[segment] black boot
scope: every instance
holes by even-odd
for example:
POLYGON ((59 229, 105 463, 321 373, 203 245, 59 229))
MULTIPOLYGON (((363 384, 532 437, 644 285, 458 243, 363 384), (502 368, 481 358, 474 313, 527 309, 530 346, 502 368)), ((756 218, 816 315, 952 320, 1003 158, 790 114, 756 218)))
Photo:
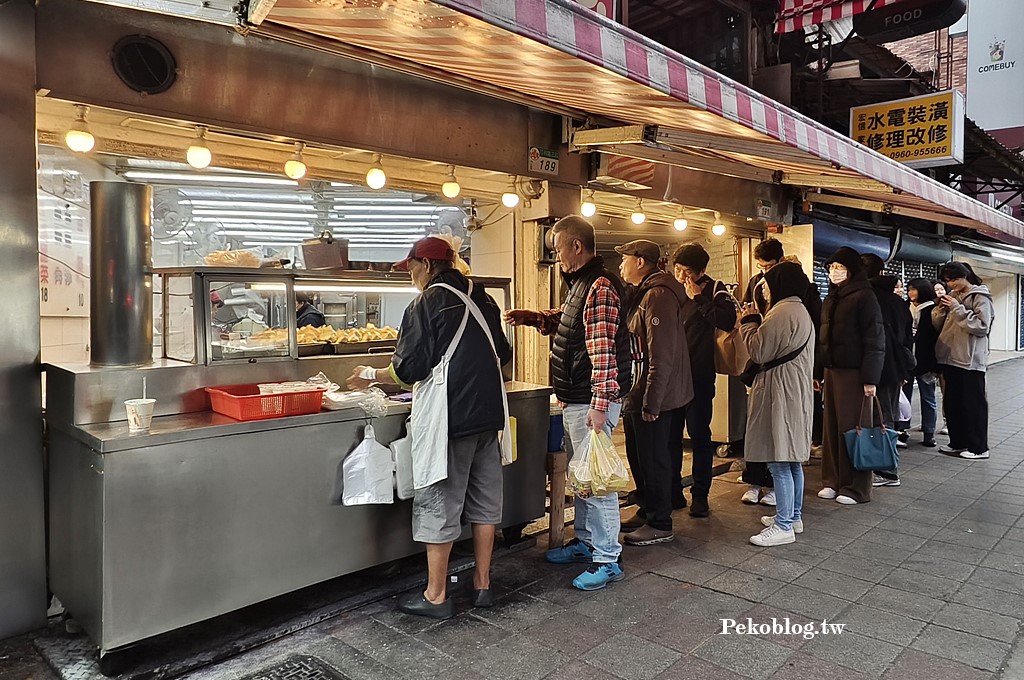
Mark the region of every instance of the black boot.
POLYGON ((700 518, 705 518, 709 516, 710 510, 707 496, 703 495, 691 494, 691 500, 689 513, 691 517, 700 518))

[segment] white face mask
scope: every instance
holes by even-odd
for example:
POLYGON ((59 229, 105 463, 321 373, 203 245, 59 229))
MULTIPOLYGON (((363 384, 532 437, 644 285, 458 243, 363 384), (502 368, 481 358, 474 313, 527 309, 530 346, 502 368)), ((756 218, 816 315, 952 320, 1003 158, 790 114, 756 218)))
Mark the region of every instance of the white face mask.
POLYGON ((838 267, 829 269, 829 280, 834 284, 838 285, 846 281, 848 277, 848 270, 844 267, 838 267))

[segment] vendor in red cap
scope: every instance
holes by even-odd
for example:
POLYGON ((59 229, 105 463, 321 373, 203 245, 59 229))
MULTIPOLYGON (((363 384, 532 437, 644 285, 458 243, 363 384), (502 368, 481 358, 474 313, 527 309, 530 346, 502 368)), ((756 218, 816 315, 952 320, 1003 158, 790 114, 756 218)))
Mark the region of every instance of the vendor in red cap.
POLYGON ((446 240, 428 236, 418 241, 397 268, 407 269, 421 294, 407 307, 390 365, 386 368, 358 367, 349 380, 349 387, 361 389, 375 382, 394 383, 413 388, 411 425, 414 494, 413 505, 413 539, 427 545, 428 582, 425 590, 400 597, 399 609, 407 613, 441 619, 453 616, 453 604, 446 591, 448 560, 453 542, 461 536, 463 519, 472 526, 476 564, 473 587, 473 605, 484 608, 493 604, 489 571, 496 526, 500 524, 502 505, 502 462, 511 462, 511 437, 508 431, 508 407, 501 367, 512 359, 512 350, 504 334, 500 311, 494 300, 453 267, 455 254, 446 240))

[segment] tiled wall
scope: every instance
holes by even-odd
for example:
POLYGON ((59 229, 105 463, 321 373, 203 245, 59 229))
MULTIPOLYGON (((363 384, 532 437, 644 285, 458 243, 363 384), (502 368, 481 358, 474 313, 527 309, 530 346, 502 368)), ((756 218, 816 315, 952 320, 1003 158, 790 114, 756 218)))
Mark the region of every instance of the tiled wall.
POLYGON ((43 363, 73 364, 78 363, 89 363, 89 319, 84 317, 60 317, 46 316, 40 318, 41 359, 43 363))

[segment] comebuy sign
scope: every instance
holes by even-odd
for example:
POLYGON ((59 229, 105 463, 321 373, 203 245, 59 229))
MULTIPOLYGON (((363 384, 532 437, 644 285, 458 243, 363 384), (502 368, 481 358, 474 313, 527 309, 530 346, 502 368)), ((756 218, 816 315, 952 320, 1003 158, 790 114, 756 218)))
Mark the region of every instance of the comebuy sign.
POLYGON ((992 71, 1016 68, 1016 61, 1005 61, 1005 40, 996 39, 988 45, 990 63, 982 65, 977 68, 978 73, 986 73, 992 71))
POLYGON ((964 99, 955 89, 943 92, 887 102, 873 105, 851 108, 850 136, 860 143, 890 158, 904 163, 912 167, 923 168, 961 163, 963 158, 964 134, 964 99))

